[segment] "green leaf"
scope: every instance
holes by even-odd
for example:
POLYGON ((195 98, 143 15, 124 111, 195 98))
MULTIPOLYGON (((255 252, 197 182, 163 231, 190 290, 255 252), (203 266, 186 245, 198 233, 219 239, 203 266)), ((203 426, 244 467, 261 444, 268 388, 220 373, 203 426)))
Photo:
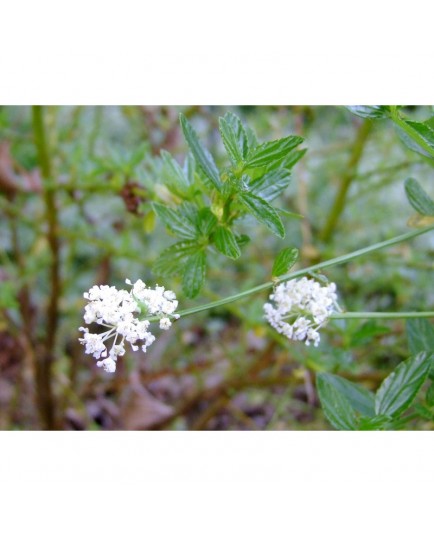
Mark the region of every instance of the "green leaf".
POLYGON ((280 251, 275 259, 272 270, 272 276, 277 277, 287 273, 297 261, 299 256, 299 252, 297 248, 292 248, 288 247, 280 251))
POLYGON ((434 383, 431 383, 426 393, 425 398, 426 402, 430 407, 434 406, 434 383))
POLYGON ((296 136, 289 136, 273 141, 264 143, 258 146, 250 152, 246 162, 246 168, 262 167, 274 163, 281 162, 288 154, 291 151, 297 146, 303 142, 303 138, 296 136))
POLYGON ((194 158, 191 153, 188 153, 188 154, 184 162, 183 169, 184 174, 190 186, 194 183, 195 166, 195 162, 194 158))
POLYGON ((389 106, 379 105, 375 105, 371 106, 347 106, 346 108, 354 114, 363 118, 375 119, 388 117, 389 113, 389 106))
POLYGON ((408 200, 414 209, 419 213, 423 215, 430 216, 434 216, 434 202, 428 195, 420 185, 417 180, 412 178, 408 178, 405 182, 405 190, 408 200))
POLYGON ((166 151, 162 150, 160 154, 161 154, 162 160, 164 164, 163 173, 166 179, 166 183, 171 186, 176 190, 178 190, 183 193, 187 192, 190 186, 189 180, 184 173, 181 167, 175 159, 166 151))
POLYGON ((387 424, 392 423, 392 419, 390 417, 383 415, 379 415, 377 416, 369 417, 361 416, 359 420, 359 425, 358 429, 361 431, 383 430, 387 424))
POLYGON ((383 326, 377 324, 379 323, 375 320, 369 320, 362 325, 358 325, 356 332, 352 334, 351 341, 351 345, 353 347, 366 345, 369 342, 376 336, 383 335, 390 333, 390 328, 383 326))
POLYGON ((190 298, 196 297, 200 291, 204 283, 206 270, 206 256, 205 251, 201 250, 195 252, 186 263, 184 271, 182 284, 183 290, 186 296, 190 298))
POLYGON ((345 397, 354 410, 368 417, 375 417, 375 409, 374 404, 375 398, 373 394, 364 387, 339 376, 328 373, 321 373, 322 377, 345 397))
POLYGON ((238 194, 238 199, 247 210, 251 214, 259 221, 264 224, 275 234, 281 238, 284 238, 285 234, 285 230, 281 220, 276 210, 263 199, 248 192, 243 192, 238 194))
POLYGON ((357 430, 357 422, 355 413, 352 407, 349 403, 347 399, 329 380, 326 373, 318 373, 316 383, 319 398, 325 415, 332 425, 339 430, 357 430))
POLYGON ((257 180, 253 181, 250 185, 250 192, 268 202, 272 201, 280 195, 288 186, 290 182, 290 175, 286 169, 279 169, 268 173, 267 173, 257 180))
POLYGON ((425 351, 429 353, 434 351, 434 326, 430 323, 428 319, 420 318, 406 320, 406 329, 410 353, 414 354, 425 351))
POLYGON ((210 235, 217 224, 217 218, 207 206, 199 211, 198 216, 198 225, 200 234, 206 237, 210 235))
POLYGON ((248 141, 246 133, 240 119, 232 113, 228 112, 224 117, 219 118, 219 128, 223 143, 230 158, 234 165, 242 163, 246 158, 248 151, 248 141))
POLYGON ((217 190, 220 190, 222 185, 218 169, 209 151, 201 144, 195 131, 183 114, 180 114, 180 121, 184 136, 197 163, 200 167, 207 178, 217 190))
POLYGON ((159 275, 166 276, 171 276, 182 271, 186 262, 192 255, 198 251, 199 246, 196 240, 184 240, 186 241, 181 241, 165 249, 160 255, 153 266, 153 272, 159 275))
POLYGON ((217 249, 226 256, 232 259, 237 259, 241 255, 241 251, 239 246, 234 235, 230 229, 219 225, 213 235, 213 241, 217 249))
POLYGON ((398 365, 396 368, 382 383, 376 394, 375 401, 375 410, 377 415, 387 415, 391 417, 396 417, 409 407, 423 384, 428 374, 431 362, 431 355, 426 352, 421 352, 398 365))
POLYGON ((175 236, 189 239, 197 237, 197 231, 193 224, 184 216, 178 212, 172 209, 158 203, 152 203, 153 208, 156 213, 175 236))

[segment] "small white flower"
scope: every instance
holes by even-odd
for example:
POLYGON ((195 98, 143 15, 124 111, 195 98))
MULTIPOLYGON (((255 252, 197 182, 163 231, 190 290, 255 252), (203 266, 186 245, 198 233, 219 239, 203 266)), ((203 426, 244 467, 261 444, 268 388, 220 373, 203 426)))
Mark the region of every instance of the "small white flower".
POLYGON ((125 282, 133 288, 129 291, 118 290, 113 286, 103 285, 99 286, 95 285, 84 294, 84 298, 90 302, 85 306, 84 319, 86 324, 96 323, 108 329, 102 334, 90 334, 88 328, 83 327, 79 329, 85 334, 79 340, 81 344, 85 345, 85 353, 92 354, 96 359, 105 358, 96 364, 111 373, 115 371, 117 358, 125 354, 125 342, 129 342, 133 352, 139 349, 139 340, 143 353, 155 340, 155 336, 149 331, 150 323, 147 319, 141 320, 138 316, 141 312, 146 315, 160 317, 160 328, 165 330, 169 329, 172 323, 168 316, 176 319, 180 316, 174 313, 178 305, 175 293, 157 285, 154 289, 150 288, 140 279, 133 284, 128 278, 125 282), (113 343, 107 357, 106 341, 113 338, 113 343))
POLYGON ((265 303, 264 308, 265 316, 271 326, 289 339, 303 341, 309 346, 312 342, 317 347, 321 338, 318 331, 328 320, 332 313, 339 309, 337 302, 336 286, 333 282, 323 287, 315 280, 304 277, 300 279, 294 279, 278 285, 269 297, 275 303, 265 303))
POLYGON ((167 330, 171 327, 172 323, 169 318, 165 317, 161 319, 160 318, 159 328, 163 330, 167 330))

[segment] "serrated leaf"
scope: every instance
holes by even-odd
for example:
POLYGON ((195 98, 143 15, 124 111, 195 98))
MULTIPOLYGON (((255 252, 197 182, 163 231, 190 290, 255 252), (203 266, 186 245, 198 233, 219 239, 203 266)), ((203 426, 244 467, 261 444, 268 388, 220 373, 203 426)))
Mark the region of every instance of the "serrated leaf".
POLYGON ((425 351, 429 353, 434 351, 434 326, 430 323, 428 319, 422 318, 415 318, 406 320, 406 330, 410 354, 414 354, 425 351))
POLYGON ((375 410, 377 415, 387 415, 391 417, 395 417, 401 414, 404 410, 408 408, 420 389, 428 374, 431 362, 431 356, 426 352, 422 352, 399 364, 396 368, 382 383, 376 394, 375 401, 375 410))
POLYGON ((347 400, 355 411, 359 412, 359 413, 368 417, 375 417, 375 409, 374 404, 375 398, 373 394, 364 387, 339 376, 328 373, 322 373, 322 377, 337 389, 347 400))
POLYGON ((153 208, 158 216, 176 237, 191 239, 197 237, 197 231, 192 222, 179 212, 158 203, 152 203, 153 208))
POLYGON ((206 256, 205 251, 201 250, 195 252, 189 259, 185 265, 182 284, 183 290, 186 296, 190 298, 196 297, 200 291, 204 283, 206 270, 206 256))
POLYGON ((188 190, 190 185, 189 181, 179 163, 166 151, 162 150, 160 154, 164 165, 163 171, 163 175, 168 186, 172 186, 176 190, 177 190, 185 194, 188 190))
POLYGON ((259 197, 269 202, 276 198, 288 187, 291 178, 290 175, 286 169, 279 169, 265 174, 260 178, 254 181, 250 185, 250 192, 259 197))
POLYGON ((357 430, 357 419, 354 411, 347 399, 329 380, 326 373, 318 373, 316 381, 317 391, 325 416, 334 427, 339 430, 357 430))
POLYGON ((285 230, 281 220, 276 210, 263 199, 248 192, 243 192, 238 195, 238 199, 247 210, 251 214, 259 221, 264 224, 275 234, 281 238, 284 238, 285 234, 285 230))
POLYGON ((241 255, 241 251, 234 235, 230 229, 219 225, 213 235, 213 241, 217 249, 226 256, 232 259, 237 259, 241 255))
POLYGON ((171 276, 183 270, 184 265, 191 256, 198 251, 199 245, 195 240, 186 240, 184 241, 180 241, 164 250, 157 259, 152 268, 153 272, 159 275, 166 276, 171 276))
POLYGON ((217 218, 207 206, 199 211, 198 218, 198 223, 199 231, 202 235, 207 237, 210 235, 217 224, 217 218))
POLYGON ((389 106, 379 105, 373 105, 371 106, 346 106, 346 108, 354 114, 358 116, 363 118, 378 119, 388 117, 389 113, 389 106))
POLYGON ((405 182, 405 190, 408 200, 414 209, 419 213, 426 216, 434 216, 434 202, 420 185, 417 180, 412 178, 408 178, 405 182))
POLYGON ((292 267, 297 261, 299 256, 299 252, 297 248, 292 248, 288 247, 280 251, 276 257, 273 265, 272 272, 272 276, 277 277, 286 274, 292 267))
POLYGON ((223 143, 230 158, 234 165, 236 165, 243 162, 247 155, 248 151, 248 141, 246 133, 240 119, 234 114, 227 112, 224 117, 219 118, 219 128, 223 143))
POLYGON ((281 162, 288 154, 291 151, 297 146, 303 142, 303 138, 296 136, 290 136, 269 142, 266 142, 258 146, 251 151, 246 161, 245 168, 253 168, 266 166, 273 163, 281 162))
POLYGON ((202 170, 206 177, 211 182, 215 189, 220 190, 222 185, 218 169, 209 151, 201 144, 195 131, 184 115, 180 114, 180 120, 185 139, 198 165, 202 170))

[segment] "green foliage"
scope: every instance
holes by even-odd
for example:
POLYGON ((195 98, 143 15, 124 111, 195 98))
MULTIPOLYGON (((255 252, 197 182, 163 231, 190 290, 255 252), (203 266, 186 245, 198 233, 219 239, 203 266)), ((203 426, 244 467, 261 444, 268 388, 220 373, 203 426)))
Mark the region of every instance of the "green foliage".
POLYGON ((283 275, 288 272, 297 261, 299 256, 299 252, 297 248, 292 248, 288 247, 280 251, 276 257, 273 265, 272 272, 272 277, 277 277, 283 275))
MULTIPOLYGON (((183 240, 177 245, 164 249, 154 267, 155 273, 167 274, 182 273, 183 290, 190 281, 195 289, 186 293, 192 298, 199 293, 206 279, 207 257, 217 251, 229 259, 236 260, 242 255, 242 247, 251 239, 244 233, 239 233, 237 227, 242 224, 243 216, 250 215, 280 238, 285 238, 286 231, 278 211, 270 203, 282 195, 289 184, 291 169, 305 154, 305 150, 295 150, 304 140, 298 136, 290 136, 277 140, 259 144, 251 128, 246 128, 235 114, 229 112, 219 119, 219 131, 230 162, 229 167, 219 169, 213 157, 201 142, 193 127, 184 115, 180 115, 181 128, 191 153, 186 159, 183 169, 167 151, 162 151, 160 166, 153 165, 155 176, 161 177, 171 196, 154 186, 155 200, 151 206, 170 234, 183 240), (176 267, 170 268, 171 257, 176 267), (188 258, 192 253, 192 249, 195 261, 188 258)), ((282 211, 286 216, 295 217, 299 216, 288 211, 282 211)))
POLYGON ((427 377, 431 366, 432 354, 422 352, 399 364, 393 372, 385 378, 374 396, 363 387, 338 376, 327 373, 321 373, 317 375, 317 390, 325 415, 333 426, 340 430, 377 430, 397 426, 400 415, 411 406, 427 377))
POLYGON ((408 178, 405 182, 405 190, 408 200, 413 207, 419 214, 430 216, 434 216, 434 202, 416 180, 412 178, 408 178))
POLYGON ((373 119, 384 118, 388 116, 389 112, 389 106, 377 105, 370 106, 346 106, 353 114, 360 116, 358 117, 373 119))
POLYGON ((392 417, 396 417, 409 407, 423 384, 428 374, 431 362, 431 356, 425 352, 421 352, 415 356, 410 358, 402 363, 385 379, 376 393, 375 402, 375 410, 377 415, 386 415, 392 417))

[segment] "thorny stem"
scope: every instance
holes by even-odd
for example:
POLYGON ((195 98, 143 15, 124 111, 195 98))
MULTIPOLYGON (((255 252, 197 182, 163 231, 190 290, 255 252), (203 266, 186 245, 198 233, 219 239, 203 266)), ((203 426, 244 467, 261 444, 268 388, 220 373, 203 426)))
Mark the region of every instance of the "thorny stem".
MULTIPOLYGON (((354 259, 381 249, 409 240, 434 229, 434 224, 427 227, 399 235, 394 238, 377 243, 355 251, 288 274, 280 277, 273 281, 265 283, 244 291, 222 299, 187 309, 178 311, 180 318, 193 314, 224 305, 238 300, 264 290, 270 289, 277 284, 283 282, 303 276, 310 273, 334 266, 346 263, 354 259)), ((401 318, 434 316, 434 313, 368 313, 341 313, 334 315, 334 318, 350 318, 352 315, 364 315, 358 318, 374 318, 369 315, 382 315, 381 318, 392 318, 394 314, 393 318, 401 318)), ((159 317, 151 317, 147 320, 154 321, 159 320, 159 317)), ((358 317, 352 316, 353 319, 358 317)))
POLYGON ((43 195, 45 207, 45 216, 48 226, 46 236, 51 254, 50 275, 51 286, 47 308, 47 332, 43 352, 39 357, 37 369, 37 380, 40 411, 45 427, 52 430, 55 426, 54 405, 52 386, 52 372, 53 354, 58 324, 58 306, 61 289, 60 268, 60 252, 58 215, 54 189, 48 187, 53 179, 44 121, 44 109, 40 106, 32 106, 32 112, 34 141, 36 146, 38 159, 44 186, 43 195))

